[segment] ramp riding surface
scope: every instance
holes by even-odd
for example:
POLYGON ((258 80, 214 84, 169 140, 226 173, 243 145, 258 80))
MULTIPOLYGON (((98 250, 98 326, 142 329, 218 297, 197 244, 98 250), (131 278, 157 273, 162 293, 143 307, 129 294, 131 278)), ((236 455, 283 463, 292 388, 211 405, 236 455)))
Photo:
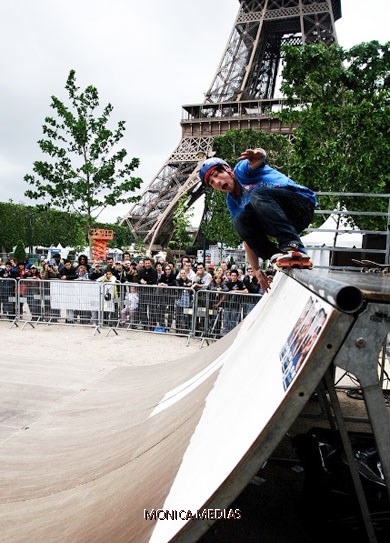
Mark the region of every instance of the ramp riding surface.
MULTIPOLYGON (((3 413, 26 413, 26 419, 19 429, 0 424, 0 542, 55 542, 90 543, 194 541, 204 532, 221 509, 229 514, 229 505, 271 453, 302 409, 344 341, 361 305, 357 288, 345 292, 345 285, 332 297, 316 287, 311 289, 284 273, 278 273, 271 289, 240 326, 218 342, 194 355, 161 366, 125 367, 76 360, 63 362, 42 357, 42 363, 30 365, 28 360, 1 360, 0 393, 3 413), (354 300, 347 308, 337 306, 337 301, 350 297, 354 300)), ((366 292, 379 292, 380 300, 389 302, 389 284, 381 282, 366 292)), ((315 279, 315 271, 305 272, 315 279)))

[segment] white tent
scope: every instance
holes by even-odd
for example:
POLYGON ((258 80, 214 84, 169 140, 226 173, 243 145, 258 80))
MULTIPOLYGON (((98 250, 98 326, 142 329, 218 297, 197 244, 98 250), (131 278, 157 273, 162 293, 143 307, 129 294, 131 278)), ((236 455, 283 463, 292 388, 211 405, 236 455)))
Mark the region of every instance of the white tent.
POLYGON ((329 262, 330 252, 333 247, 358 248, 362 248, 362 236, 357 227, 352 226, 344 216, 334 214, 329 216, 324 223, 320 226, 318 230, 310 233, 301 237, 302 242, 307 249, 315 266, 328 266, 329 262), (322 249, 309 250, 315 247, 322 249))

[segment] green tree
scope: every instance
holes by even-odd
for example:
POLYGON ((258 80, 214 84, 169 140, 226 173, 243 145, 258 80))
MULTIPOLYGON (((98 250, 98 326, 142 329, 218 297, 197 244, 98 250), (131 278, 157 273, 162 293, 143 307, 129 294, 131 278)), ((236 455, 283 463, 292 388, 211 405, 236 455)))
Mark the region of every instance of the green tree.
POLYGON ((32 216, 32 238, 34 241, 34 245, 51 246, 60 243, 64 246, 85 246, 84 222, 75 213, 69 213, 52 209, 42 209, 39 207, 28 206, 30 216, 32 216))
POLYGON ((85 233, 83 227, 83 221, 75 214, 65 212, 52 209, 43 209, 38 206, 28 206, 6 202, 0 202, 0 223, 2 227, 0 230, 0 246, 3 252, 9 252, 16 244, 21 239, 25 240, 28 246, 36 245, 47 246, 56 245, 60 243, 65 246, 85 245, 85 233))
POLYGON ((146 253, 146 247, 142 237, 141 236, 137 236, 136 240, 134 242, 134 249, 137 255, 145 255, 146 253))
POLYGON ((226 206, 226 197, 225 193, 210 190, 206 192, 205 201, 205 209, 202 220, 200 225, 201 231, 207 240, 212 240, 219 243, 224 246, 235 247, 240 244, 240 239, 233 227, 229 213, 226 206))
POLYGON ((288 174, 291 158, 292 146, 288 138, 284 135, 268 133, 248 129, 246 130, 235 130, 227 131, 224 135, 217 137, 213 140, 213 150, 217 156, 221 157, 229 163, 233 168, 236 163, 238 158, 245 149, 260 147, 264 148, 267 152, 267 161, 271 166, 288 174))
POLYGON ((24 206, 8 202, 0 202, 0 222, 1 226, 0 233, 0 244, 2 252, 10 252, 20 239, 25 239, 26 235, 26 230, 24 210, 24 206))
POLYGON ((191 220, 193 216, 193 212, 192 208, 188 209, 187 204, 188 197, 184 194, 179 200, 173 216, 173 228, 174 228, 172 237, 169 243, 169 246, 178 250, 181 250, 190 243, 191 237, 189 233, 189 229, 191 225, 191 220))
POLYGON ((37 142, 42 152, 50 157, 48 161, 36 161, 33 165, 33 174, 28 174, 23 178, 32 187, 24 193, 31 199, 43 201, 46 205, 77 213, 85 219, 86 225, 90 226, 103 210, 109 206, 137 201, 137 197, 128 195, 140 187, 141 179, 131 176, 132 172, 139 166, 139 159, 135 158, 126 163, 127 151, 123 148, 118 150, 117 146, 124 134, 125 122, 120 120, 113 130, 108 125, 113 108, 111 104, 106 105, 99 113, 99 97, 97 89, 90 84, 83 92, 76 85, 75 71, 71 69, 65 87, 67 91, 70 105, 66 105, 56 97, 52 96, 51 107, 56 115, 46 117, 43 127, 44 138, 37 142))
MULTIPOLYGON (((346 50, 337 45, 314 44, 298 48, 287 46, 283 76, 282 90, 287 98, 287 105, 282 114, 283 121, 297 123, 294 135, 294 144, 290 164, 291 177, 319 191, 385 193, 390 191, 389 176, 390 145, 389 134, 390 119, 389 100, 390 65, 389 44, 382 45, 375 41, 363 43, 346 50)), ((369 211, 381 209, 385 212, 388 204, 385 199, 368 198, 364 200, 345 196, 337 199, 321 198, 321 207, 333 207, 340 205, 350 209, 369 211)), ((359 216, 358 222, 361 228, 386 228, 385 222, 359 216)))
POLYGON ((24 241, 19 240, 18 241, 15 248, 14 254, 14 258, 15 258, 17 262, 25 262, 26 260, 26 255, 25 246, 23 242, 24 241))

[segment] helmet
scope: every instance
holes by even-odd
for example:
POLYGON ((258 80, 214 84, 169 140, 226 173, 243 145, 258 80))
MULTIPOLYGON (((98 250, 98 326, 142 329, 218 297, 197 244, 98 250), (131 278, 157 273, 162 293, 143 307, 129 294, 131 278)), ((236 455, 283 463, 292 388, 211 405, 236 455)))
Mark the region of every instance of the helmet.
POLYGON ((231 169, 228 163, 222 159, 217 157, 213 157, 206 160, 202 165, 200 169, 199 174, 201 181, 207 185, 209 184, 208 182, 209 176, 214 169, 219 166, 223 166, 231 169))

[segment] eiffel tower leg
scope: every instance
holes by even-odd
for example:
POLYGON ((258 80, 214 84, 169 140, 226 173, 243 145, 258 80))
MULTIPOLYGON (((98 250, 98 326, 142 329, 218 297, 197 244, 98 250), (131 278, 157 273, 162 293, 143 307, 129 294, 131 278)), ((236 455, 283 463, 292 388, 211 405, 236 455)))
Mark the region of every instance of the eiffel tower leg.
POLYGON ((143 241, 149 244, 149 250, 157 250, 168 243, 172 234, 172 223, 173 215, 180 197, 184 194, 188 194, 189 200, 188 204, 189 208, 203 193, 197 172, 203 160, 211 151, 212 137, 184 137, 153 180, 148 186, 137 203, 132 207, 124 219, 135 237, 142 237, 143 241))

